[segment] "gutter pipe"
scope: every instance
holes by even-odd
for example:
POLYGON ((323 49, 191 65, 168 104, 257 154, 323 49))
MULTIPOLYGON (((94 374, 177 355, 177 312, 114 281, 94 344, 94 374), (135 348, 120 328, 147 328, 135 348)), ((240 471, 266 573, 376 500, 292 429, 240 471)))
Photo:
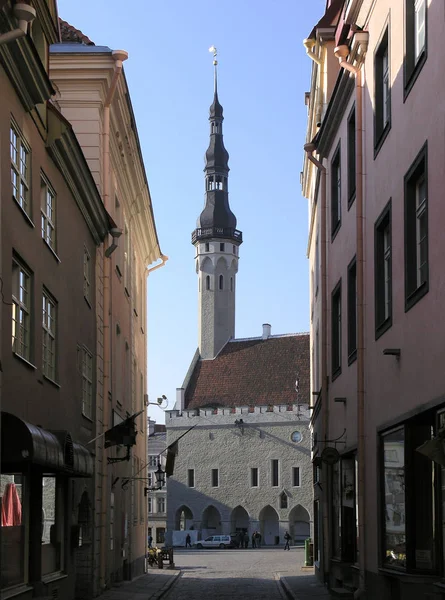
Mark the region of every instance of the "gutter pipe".
POLYGON ((343 45, 334 49, 334 54, 339 60, 340 66, 355 75, 356 106, 356 242, 357 288, 357 424, 358 488, 359 576, 359 587, 354 593, 354 598, 358 599, 364 597, 366 593, 365 576, 366 559, 365 528, 365 423, 365 376, 364 309, 365 305, 364 290, 364 225, 363 202, 363 181, 364 177, 363 160, 363 92, 362 71, 346 60, 349 53, 349 46, 343 45))
POLYGON ((22 3, 14 5, 13 10, 14 15, 18 22, 18 28, 0 35, 0 45, 5 44, 25 36, 28 30, 28 23, 31 23, 36 17, 36 12, 34 8, 27 4, 22 3))

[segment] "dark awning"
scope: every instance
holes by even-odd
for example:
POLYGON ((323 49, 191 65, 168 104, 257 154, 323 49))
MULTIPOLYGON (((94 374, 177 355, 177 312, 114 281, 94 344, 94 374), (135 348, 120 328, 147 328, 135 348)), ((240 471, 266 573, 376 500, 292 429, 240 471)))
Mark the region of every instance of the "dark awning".
POLYGON ((13 414, 1 412, 1 460, 3 468, 22 469, 24 464, 30 463, 55 472, 63 472, 70 476, 85 477, 93 475, 93 460, 88 450, 79 443, 73 443, 70 434, 66 431, 49 431, 24 421, 13 414))

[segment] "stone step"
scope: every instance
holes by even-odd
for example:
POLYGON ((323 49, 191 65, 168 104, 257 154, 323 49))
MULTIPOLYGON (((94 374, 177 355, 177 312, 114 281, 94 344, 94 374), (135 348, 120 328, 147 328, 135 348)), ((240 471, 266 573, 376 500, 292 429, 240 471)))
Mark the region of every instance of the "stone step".
POLYGON ((332 597, 337 598, 342 598, 346 600, 353 600, 353 591, 344 587, 335 587, 337 588, 332 588, 329 590, 332 597))

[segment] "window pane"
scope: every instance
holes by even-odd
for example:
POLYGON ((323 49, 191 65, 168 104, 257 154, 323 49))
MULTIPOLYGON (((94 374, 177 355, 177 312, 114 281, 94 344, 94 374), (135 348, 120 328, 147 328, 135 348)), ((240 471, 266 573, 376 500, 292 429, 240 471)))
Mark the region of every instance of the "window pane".
POLYGON ((0 585, 2 589, 8 587, 19 584, 24 582, 25 576, 24 566, 25 530, 24 526, 26 515, 25 502, 24 483, 25 479, 18 474, 2 474, 0 481, 0 492, 2 508, 2 512, 5 516, 1 524, 1 552, 0 556, 1 562, 1 574, 0 585))
POLYGON ((404 428, 383 436, 384 485, 385 536, 384 542, 385 546, 384 563, 392 566, 406 568, 406 536, 405 513, 405 439, 404 428))
POLYGON ((63 519, 58 514, 56 476, 52 475, 42 477, 42 527, 41 531, 42 555, 41 559, 42 575, 48 574, 60 570, 61 566, 61 556, 60 552, 62 539, 62 527, 63 519))

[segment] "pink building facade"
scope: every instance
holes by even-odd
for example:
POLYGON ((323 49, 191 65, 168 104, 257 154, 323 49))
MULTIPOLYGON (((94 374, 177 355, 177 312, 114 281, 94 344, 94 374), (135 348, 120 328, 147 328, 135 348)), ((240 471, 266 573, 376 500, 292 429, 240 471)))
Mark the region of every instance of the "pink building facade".
POLYGON ((315 558, 317 573, 330 587, 384 599, 442 598, 444 569, 442 510, 443 413, 445 409, 444 336, 441 314, 445 277, 441 262, 445 241, 441 229, 445 216, 441 195, 444 157, 444 125, 441 104, 443 83, 438 74, 445 58, 439 35, 445 18, 445 4, 436 0, 337 1, 327 2, 326 13, 304 43, 313 62, 311 90, 307 95, 308 123, 302 193, 310 200, 310 231, 308 248, 311 276, 312 421, 314 474, 315 558))

